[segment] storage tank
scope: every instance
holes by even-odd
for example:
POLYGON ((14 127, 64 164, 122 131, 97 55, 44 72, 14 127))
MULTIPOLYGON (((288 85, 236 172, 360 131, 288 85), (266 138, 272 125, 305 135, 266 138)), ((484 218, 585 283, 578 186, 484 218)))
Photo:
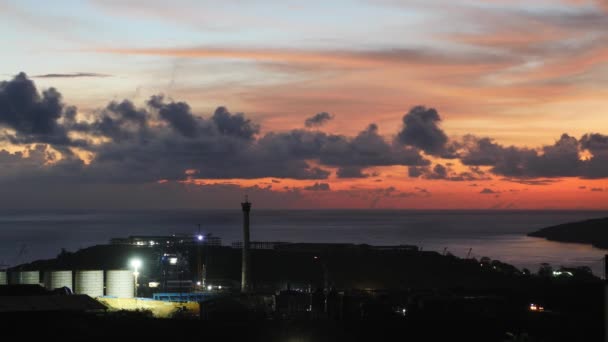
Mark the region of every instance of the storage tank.
POLYGON ((106 295, 109 296, 121 298, 130 298, 134 297, 134 276, 131 270, 108 270, 106 274, 106 295))
POLYGON ((47 289, 52 290, 60 288, 66 287, 72 290, 72 279, 73 281, 72 271, 47 271, 44 275, 44 284, 47 289))
POLYGON ((104 272, 101 270, 83 270, 75 272, 75 293, 87 295, 94 298, 103 296, 104 284, 104 272))
POLYGON ((8 283, 7 275, 6 271, 0 271, 0 285, 7 285, 8 283))
POLYGON ((40 271, 19 271, 17 272, 11 272, 10 277, 10 283, 14 285, 40 285, 40 271))

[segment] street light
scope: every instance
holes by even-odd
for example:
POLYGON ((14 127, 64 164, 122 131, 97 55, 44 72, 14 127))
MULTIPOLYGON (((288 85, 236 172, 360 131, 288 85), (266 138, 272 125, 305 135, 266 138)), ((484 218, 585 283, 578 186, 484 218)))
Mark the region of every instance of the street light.
POLYGON ((198 228, 198 233, 196 236, 197 241, 198 239, 197 248, 197 280, 201 283, 204 288, 205 284, 205 275, 204 277, 205 272, 204 270, 205 266, 202 262, 201 255, 201 245, 204 244, 204 238, 205 238, 203 234, 201 234, 201 228, 199 223, 198 228))
POLYGON ((135 297, 137 297, 138 285, 139 268, 142 266, 142 261, 139 259, 132 259, 130 263, 134 270, 133 274, 134 276, 135 288, 134 293, 135 291, 135 297))

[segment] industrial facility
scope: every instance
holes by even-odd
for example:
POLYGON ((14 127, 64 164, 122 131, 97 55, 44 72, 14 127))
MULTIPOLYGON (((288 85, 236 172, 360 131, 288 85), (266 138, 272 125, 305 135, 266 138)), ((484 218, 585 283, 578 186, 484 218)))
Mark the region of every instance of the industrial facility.
MULTIPOLYGON (((214 307, 223 306, 228 298, 260 307, 262 311, 268 310, 282 313, 328 311, 326 303, 313 303, 329 296, 334 286, 340 286, 329 271, 326 258, 329 252, 338 253, 356 251, 360 246, 349 244, 297 244, 279 241, 250 241, 250 216, 252 205, 246 196, 241 204, 242 214, 242 240, 223 247, 221 238, 210 234, 203 234, 200 230, 189 235, 179 234, 164 236, 133 236, 112 238, 109 244, 90 247, 74 253, 62 252, 56 259, 35 262, 0 272, 0 285, 18 286, 23 285, 33 286, 37 285, 55 293, 82 295, 96 298, 106 306, 135 309, 138 303, 152 309, 155 302, 179 303, 200 303, 207 318, 214 307)), ((395 246, 382 249, 407 253, 418 250, 414 246, 395 246)), ((366 250, 372 251, 374 247, 366 246, 366 250)))
MULTIPOLYGON (((208 321, 235 320, 251 321, 332 320, 416 320, 430 317, 448 322, 466 312, 472 322, 501 322, 513 317, 544 319, 556 311, 565 300, 582 294, 591 296, 598 283, 597 278, 575 269, 552 273, 550 278, 532 277, 507 264, 494 260, 461 259, 448 254, 420 250, 413 245, 377 246, 343 243, 292 243, 280 241, 250 241, 251 233, 255 228, 251 202, 246 198, 241 204, 242 226, 242 240, 224 246, 220 237, 196 231, 186 235, 148 236, 143 235, 112 238, 108 244, 92 246, 73 252, 63 251, 54 259, 36 261, 0 271, 0 314, 34 311, 53 315, 57 312, 94 313, 95 317, 115 314, 124 316, 126 312, 136 315, 148 314, 156 318, 197 318, 208 321), (576 287, 561 287, 567 282, 575 282, 583 291, 578 291, 576 287), (523 292, 506 292, 502 290, 506 285, 523 292)), ((586 311, 589 301, 567 301, 567 310, 579 306, 586 311)))

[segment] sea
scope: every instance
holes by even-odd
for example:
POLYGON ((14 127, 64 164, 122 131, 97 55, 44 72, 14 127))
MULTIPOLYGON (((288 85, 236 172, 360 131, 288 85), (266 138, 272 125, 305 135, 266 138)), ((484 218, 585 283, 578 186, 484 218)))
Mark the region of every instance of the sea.
MULTIPOLYGON (((551 242, 541 238, 527 237, 527 233, 552 225, 608 216, 608 211, 518 211, 390 210, 258 210, 254 208, 251 213, 251 241, 318 242, 381 245, 415 245, 424 250, 450 253, 459 257, 487 257, 511 264, 521 269, 526 268, 534 272, 538 270, 541 263, 548 263, 555 267, 589 266, 597 276, 603 276, 603 257, 608 251, 581 244, 551 242)), ((199 224, 203 233, 220 237, 225 246, 240 240, 242 232, 242 213, 239 208, 234 210, 152 210, 130 211, 72 210, 59 211, 0 210, 0 260, 1 268, 54 257, 63 249, 73 251, 94 245, 109 243, 110 238, 143 235, 197 234, 199 224)))

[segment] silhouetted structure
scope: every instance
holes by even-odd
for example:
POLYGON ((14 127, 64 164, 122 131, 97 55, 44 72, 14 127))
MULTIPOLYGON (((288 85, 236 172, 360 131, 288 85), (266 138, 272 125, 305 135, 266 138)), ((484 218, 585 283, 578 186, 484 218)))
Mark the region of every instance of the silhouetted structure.
POLYGON ((249 289, 250 272, 249 263, 249 256, 250 234, 250 229, 249 227, 250 223, 249 216, 251 208, 251 204, 248 200, 247 196, 245 196, 245 202, 241 203, 243 214, 243 237, 242 260, 241 287, 241 292, 247 292, 249 289))
POLYGON ((212 234, 201 235, 199 231, 199 234, 193 235, 177 235, 177 234, 166 236, 150 236, 146 235, 142 236, 131 236, 124 238, 113 238, 110 240, 110 244, 117 245, 128 245, 144 247, 175 247, 191 245, 217 246, 221 246, 222 242, 220 237, 212 236, 212 234))

